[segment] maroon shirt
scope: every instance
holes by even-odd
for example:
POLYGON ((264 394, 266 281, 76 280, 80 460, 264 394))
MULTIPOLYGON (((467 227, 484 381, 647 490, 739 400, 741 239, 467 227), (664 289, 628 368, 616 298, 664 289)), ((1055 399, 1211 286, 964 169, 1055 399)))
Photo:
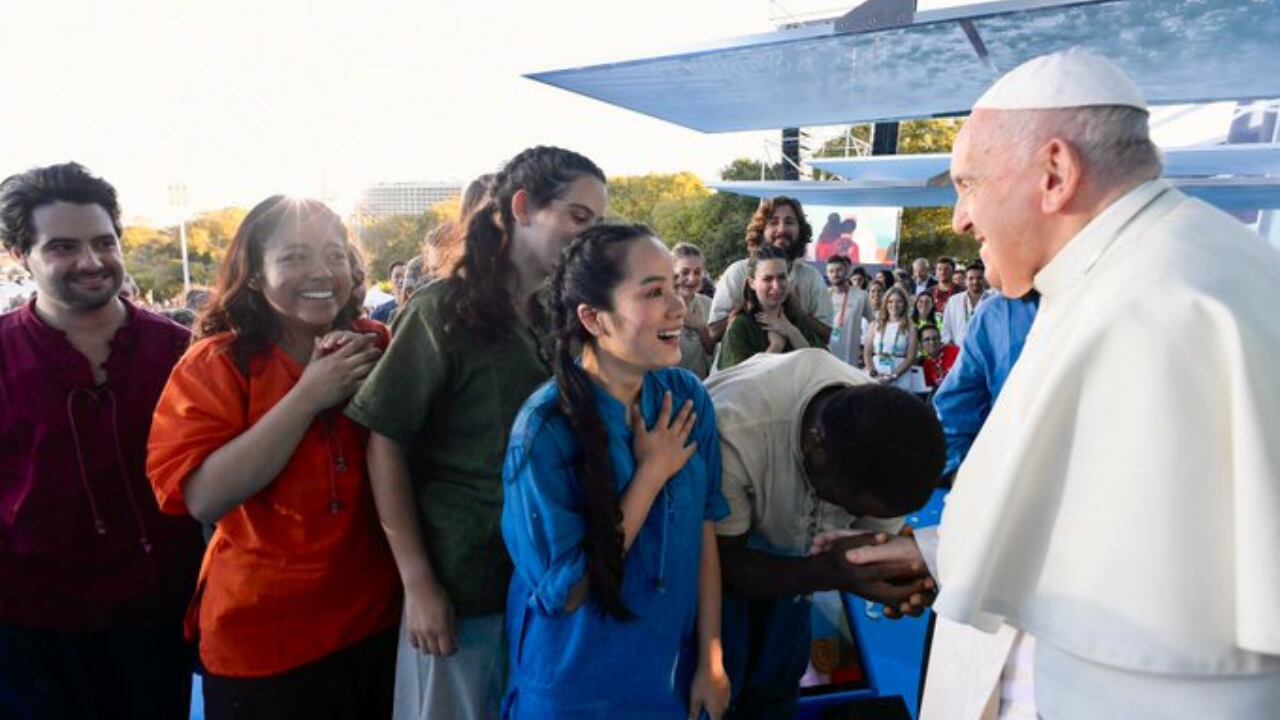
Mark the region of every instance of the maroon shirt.
POLYGON ((126 304, 127 320, 112 339, 105 384, 96 386, 88 359, 34 313, 34 299, 25 307, 0 317, 0 623, 60 630, 92 630, 133 624, 179 621, 191 595, 202 551, 199 525, 189 518, 160 515, 145 472, 145 453, 153 411, 171 370, 189 343, 190 331, 160 316, 126 304))

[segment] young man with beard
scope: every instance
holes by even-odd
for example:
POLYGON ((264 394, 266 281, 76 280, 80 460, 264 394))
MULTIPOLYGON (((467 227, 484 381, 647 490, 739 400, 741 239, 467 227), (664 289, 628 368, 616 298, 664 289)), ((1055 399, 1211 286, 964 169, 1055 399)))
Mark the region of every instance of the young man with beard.
POLYGON ((853 285, 850 281, 851 259, 842 255, 835 255, 828 260, 826 270, 830 285, 828 292, 834 312, 834 323, 828 347, 837 357, 853 366, 860 366, 862 361, 862 326, 864 322, 871 322, 874 317, 867 292, 853 285))
POLYGON ((964 274, 964 293, 953 297, 942 313, 943 321, 941 331, 941 339, 944 344, 960 345, 963 341, 970 321, 980 304, 991 292, 985 282, 985 268, 981 262, 974 262, 967 267, 964 274))
POLYGON ((961 288, 954 279, 956 264, 954 259, 945 256, 939 258, 936 262, 935 270, 936 274, 936 283, 931 289, 935 302, 935 308, 938 313, 944 313, 947 300, 961 288))
POLYGON ((91 717, 184 718, 189 708, 191 653, 182 636, 181 620, 192 591, 202 548, 198 526, 189 519, 166 517, 159 513, 144 472, 145 450, 154 407, 167 377, 190 340, 187 329, 119 298, 124 275, 119 207, 113 187, 73 163, 33 169, 0 183, 0 236, 6 249, 35 277, 36 299, 0 319, 0 718, 91 717))
MULTIPOLYGON (((789 258, 789 279, 792 290, 787 301, 806 329, 819 334, 825 344, 830 338, 833 311, 822 273, 804 261, 805 250, 812 236, 812 229, 804 216, 802 207, 797 199, 781 196, 762 201, 747 228, 746 243, 748 255, 765 244, 781 248, 789 258)), ((720 277, 712 304, 708 326, 713 338, 718 341, 726 330, 731 313, 743 305, 746 281, 749 274, 747 258, 732 263, 720 277)))

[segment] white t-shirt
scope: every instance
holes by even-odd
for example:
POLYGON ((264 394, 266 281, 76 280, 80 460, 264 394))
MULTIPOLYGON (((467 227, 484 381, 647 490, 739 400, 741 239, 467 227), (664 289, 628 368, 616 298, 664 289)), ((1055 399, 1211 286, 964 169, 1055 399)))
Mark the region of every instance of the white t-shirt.
POLYGON ((819 499, 806 478, 801 449, 802 416, 809 402, 824 388, 875 383, 869 376, 839 360, 825 349, 807 348, 783 354, 759 354, 708 379, 706 385, 716 411, 723 461, 722 492, 730 508, 730 515, 716 524, 717 535, 737 536, 752 532, 780 554, 799 556, 808 551, 816 534, 827 530, 853 527, 894 532, 901 528, 901 519, 855 518, 840 507, 819 499))
MULTIPOLYGON (((791 292, 800 300, 802 310, 831 327, 833 321, 831 301, 826 289, 825 279, 819 271, 803 260, 796 260, 791 266, 789 277, 792 288, 791 292)), ((717 283, 708 322, 715 322, 726 319, 736 305, 741 305, 748 272, 748 260, 744 259, 733 263, 723 272, 717 283)))
POLYGON ((974 303, 965 291, 951 296, 948 301, 943 312, 943 322, 941 330, 941 340, 943 344, 954 344, 958 346, 963 342, 969 321, 983 299, 991 295, 994 291, 988 290, 974 303))

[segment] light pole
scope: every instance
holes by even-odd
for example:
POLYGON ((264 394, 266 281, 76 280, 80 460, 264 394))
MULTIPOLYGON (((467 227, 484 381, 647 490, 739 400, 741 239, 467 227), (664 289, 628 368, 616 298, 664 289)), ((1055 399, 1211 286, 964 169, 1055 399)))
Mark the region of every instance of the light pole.
POLYGON ((187 186, 183 183, 175 183, 168 186, 170 205, 178 210, 178 222, 182 264, 184 293, 183 298, 184 303, 191 289, 187 242, 185 228, 185 211, 188 200, 187 186))

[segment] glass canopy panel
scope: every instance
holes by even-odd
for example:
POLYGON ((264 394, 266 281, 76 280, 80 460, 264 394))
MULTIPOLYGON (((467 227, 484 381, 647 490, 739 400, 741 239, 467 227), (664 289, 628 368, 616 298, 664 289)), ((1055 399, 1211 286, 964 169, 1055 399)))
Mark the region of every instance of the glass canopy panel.
POLYGON ((531 74, 532 79, 700 131, 716 132, 826 125, 962 114, 998 75, 1037 55, 1078 45, 1109 57, 1132 74, 1154 104, 1280 97, 1280 52, 1273 51, 1280 32, 1280 3, 1273 0, 1112 0, 1066 3, 1020 0, 918 14, 914 25, 859 34, 842 34, 811 28, 767 34, 687 53, 531 74))

